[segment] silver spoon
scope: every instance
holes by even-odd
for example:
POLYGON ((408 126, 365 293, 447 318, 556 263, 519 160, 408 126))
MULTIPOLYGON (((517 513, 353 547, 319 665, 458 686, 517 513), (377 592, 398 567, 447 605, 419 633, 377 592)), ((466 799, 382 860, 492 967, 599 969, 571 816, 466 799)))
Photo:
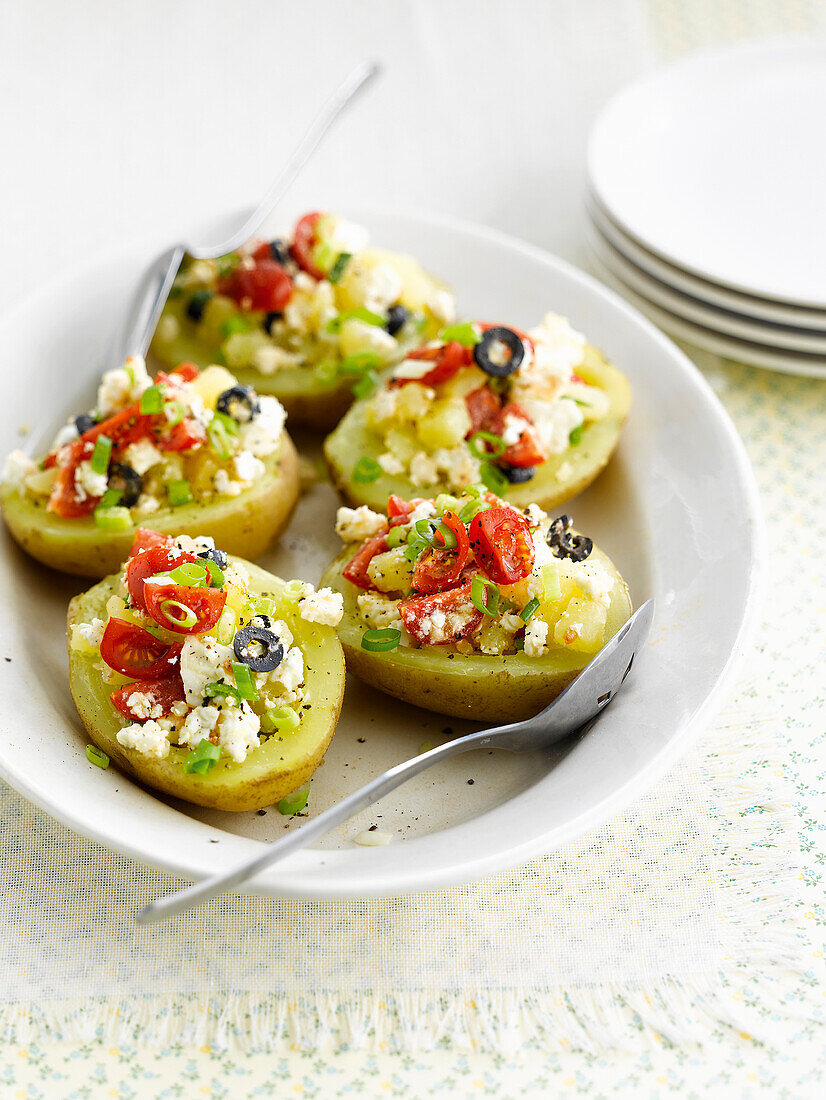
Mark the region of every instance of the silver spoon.
POLYGON ((252 237, 287 190, 339 114, 352 100, 358 91, 381 70, 376 62, 365 62, 353 69, 325 104, 284 166, 255 209, 227 240, 212 246, 194 247, 180 243, 172 246, 151 262, 141 280, 125 322, 110 348, 109 364, 121 364, 128 355, 145 355, 166 301, 185 254, 189 253, 194 259, 213 259, 233 251, 252 237))
POLYGON ((649 599, 599 652, 569 686, 547 707, 531 719, 477 732, 448 742, 392 768, 287 836, 270 844, 264 852, 231 871, 218 874, 153 902, 138 911, 135 918, 139 924, 151 924, 171 917, 245 882, 290 853, 303 847, 375 802, 400 785, 435 764, 454 755, 478 748, 498 748, 519 752, 540 750, 581 729, 604 710, 621 687, 649 633, 655 609, 655 600, 649 599))

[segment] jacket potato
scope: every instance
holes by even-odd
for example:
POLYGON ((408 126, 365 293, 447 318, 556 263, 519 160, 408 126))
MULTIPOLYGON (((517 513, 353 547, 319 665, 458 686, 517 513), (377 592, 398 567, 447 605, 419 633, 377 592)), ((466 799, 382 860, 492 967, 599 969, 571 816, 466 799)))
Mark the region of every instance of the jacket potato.
POLYGON ((238 253, 214 261, 186 260, 156 330, 151 351, 168 368, 188 359, 202 366, 220 362, 232 369, 242 383, 278 397, 292 420, 326 432, 335 425, 352 402, 354 386, 433 335, 454 317, 453 293, 411 257, 369 247, 364 229, 333 214, 314 212, 301 217, 290 240, 254 241, 238 253))
POLYGON ((632 608, 626 584, 609 558, 570 526, 569 516, 552 519, 533 504, 526 515, 488 493, 478 497, 406 502, 391 498, 387 517, 365 508, 340 510, 338 528, 347 545, 323 574, 321 583, 343 594, 344 611, 338 630, 349 671, 389 695, 442 714, 483 721, 506 722, 531 717, 553 700, 630 617, 632 608))
MULTIPOLYGON (((300 607, 326 600, 309 586, 290 584, 241 559, 212 554, 224 565, 226 597, 224 615, 231 606, 240 632, 252 622, 265 621, 281 635, 283 657, 292 677, 273 684, 274 673, 248 673, 247 684, 257 688, 258 700, 248 704, 230 695, 207 697, 221 685, 203 685, 206 677, 241 685, 237 667, 217 660, 229 650, 233 660, 240 649, 216 645, 215 633, 176 635, 121 599, 128 594, 120 574, 108 577, 72 600, 68 610, 70 688, 81 719, 93 743, 122 770, 146 786, 202 806, 231 811, 255 810, 274 804, 304 786, 320 764, 336 726, 344 689, 344 660, 333 626, 302 616, 300 607), (179 652, 161 681, 135 678, 141 633, 151 631, 160 652, 168 641, 179 652), (265 601, 271 614, 261 617, 260 603, 246 604, 250 596, 265 601), (237 716, 234 729, 226 730, 226 715, 237 716), (108 636, 114 622, 120 631, 113 642, 108 636), (210 670, 209 659, 214 649, 219 653, 210 670), (121 676, 101 655, 126 672, 121 676), (187 663, 191 651, 198 658, 187 663)), ((153 543, 141 532, 144 550, 165 544, 153 543)), ((212 540, 195 540, 199 546, 212 540)))
POLYGON ((391 493, 407 498, 418 492, 456 492, 480 480, 501 497, 522 508, 533 502, 551 509, 577 494, 592 482, 609 461, 630 408, 631 390, 625 375, 561 319, 550 314, 530 333, 472 322, 442 330, 442 344, 416 350, 396 368, 386 373, 374 395, 357 401, 326 440, 323 448, 333 481, 344 500, 378 509, 391 493), (499 362, 498 346, 507 349, 509 360, 499 362))
POLYGON ((152 384, 142 360, 135 358, 103 377, 94 414, 79 416, 61 431, 47 457, 38 464, 16 451, 9 455, 0 488, 0 507, 12 535, 26 552, 53 569, 85 576, 103 576, 115 571, 127 555, 137 528, 148 518, 160 531, 211 535, 230 551, 255 558, 261 555, 286 526, 299 496, 298 457, 284 426, 284 411, 273 397, 262 397, 242 386, 225 368, 213 367, 201 372, 189 363, 152 384))

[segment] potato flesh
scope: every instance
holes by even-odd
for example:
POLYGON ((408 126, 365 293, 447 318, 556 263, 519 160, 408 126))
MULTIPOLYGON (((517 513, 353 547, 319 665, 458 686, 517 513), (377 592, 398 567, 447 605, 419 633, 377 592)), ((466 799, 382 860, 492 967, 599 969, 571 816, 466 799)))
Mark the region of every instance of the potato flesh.
MULTIPOLYGON (((117 766, 146 785, 199 805, 235 812, 267 807, 303 785, 319 765, 336 726, 344 688, 344 664, 342 651, 333 628, 311 624, 293 616, 288 619, 295 643, 304 651, 306 684, 304 703, 311 707, 304 711, 301 724, 296 732, 272 736, 240 763, 222 757, 207 775, 186 774, 183 763, 190 749, 173 747, 165 760, 157 760, 120 745, 116 733, 128 723, 111 704, 109 697, 114 685, 105 682, 93 656, 74 648, 69 649, 70 686, 81 718, 93 743, 106 752, 117 766)), ((90 622, 95 616, 105 618, 107 600, 117 592, 118 577, 106 578, 70 603, 68 623, 90 622)), ((250 574, 250 591, 258 595, 272 594, 278 600, 286 582, 241 559, 237 559, 250 574)))

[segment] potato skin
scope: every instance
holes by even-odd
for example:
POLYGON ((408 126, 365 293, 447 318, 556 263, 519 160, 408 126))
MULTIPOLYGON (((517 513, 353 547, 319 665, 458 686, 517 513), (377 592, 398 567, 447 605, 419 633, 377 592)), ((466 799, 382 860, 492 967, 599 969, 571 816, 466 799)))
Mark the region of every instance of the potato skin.
MULTIPOLYGON (((342 570, 358 547, 352 546, 345 549, 325 571, 319 585, 332 587, 344 595, 344 616, 338 628, 348 670, 373 687, 402 700, 441 714, 474 720, 501 723, 529 718, 549 704, 589 663, 591 655, 561 649, 535 659, 520 653, 502 656, 452 654, 438 646, 409 649, 401 648, 385 653, 374 653, 361 648, 361 636, 366 628, 357 616, 357 589, 342 577, 342 570)), ((630 616, 632 607, 627 587, 610 559, 595 547, 592 557, 618 579, 608 614, 606 634, 613 636, 630 616)))
MULTIPOLYGON (((292 441, 285 431, 277 451, 264 459, 267 471, 258 482, 237 496, 205 505, 195 503, 174 509, 164 509, 146 516, 143 524, 166 534, 210 535, 228 553, 242 553, 251 558, 260 557, 287 525, 299 497, 298 457, 292 441)), ((89 577, 101 577, 115 572, 127 557, 134 537, 135 526, 124 532, 106 532, 96 527, 92 518, 65 519, 0 485, 0 503, 6 523, 21 548, 44 564, 62 572, 89 577)))
MULTIPOLYGON (((118 744, 117 731, 129 723, 108 701, 113 686, 105 683, 93 659, 69 648, 69 675, 71 691, 80 717, 93 743, 110 757, 114 764, 142 784, 197 805, 236 812, 260 809, 271 805, 303 785, 321 763, 336 726, 344 692, 344 658, 334 629, 296 619, 293 632, 305 655, 307 701, 311 704, 297 733, 270 737, 241 764, 225 759, 219 760, 207 775, 187 774, 182 767, 189 749, 172 747, 166 760, 155 760, 118 744)), ((67 625, 105 615, 106 600, 117 590, 117 577, 107 577, 85 593, 74 597, 69 606, 67 625)), ((252 590, 259 594, 279 594, 286 582, 241 559, 235 559, 249 571, 252 590)))
MULTIPOLYGON (((499 495, 520 509, 534 502, 546 510, 552 509, 570 499, 589 485, 607 464, 617 443, 622 426, 630 410, 631 388, 626 376, 610 363, 594 348, 588 345, 584 364, 576 371, 586 382, 601 387, 609 396, 611 407, 607 417, 586 426, 575 452, 552 456, 540 467, 532 481, 510 486, 499 495), (557 476, 557 472, 567 461, 573 469, 562 481, 557 476)), ((393 492, 404 499, 446 491, 440 487, 418 488, 404 475, 382 475, 369 484, 355 484, 350 475, 359 457, 366 456, 377 459, 383 450, 378 436, 366 426, 364 415, 365 401, 355 403, 324 443, 324 452, 333 483, 345 501, 354 507, 364 504, 383 512, 389 495, 393 492)))

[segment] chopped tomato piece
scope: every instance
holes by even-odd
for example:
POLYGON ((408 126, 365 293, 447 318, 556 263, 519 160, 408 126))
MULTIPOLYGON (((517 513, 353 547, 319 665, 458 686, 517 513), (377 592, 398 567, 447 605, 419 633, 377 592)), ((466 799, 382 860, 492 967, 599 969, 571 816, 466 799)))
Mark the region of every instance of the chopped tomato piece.
POLYGON ((75 476, 78 466, 91 451, 82 440, 74 440, 69 446, 67 461, 59 467, 57 476, 52 489, 47 506, 48 510, 64 518, 74 518, 90 514, 94 509, 99 498, 92 497, 78 491, 75 476))
POLYGON ((209 630, 218 622, 226 602, 227 593, 221 589, 201 587, 190 587, 173 583, 155 582, 144 585, 143 593, 148 614, 162 627, 186 635, 199 634, 209 630))
POLYGON ((187 551, 183 551, 171 545, 156 544, 131 557, 126 566, 125 577, 131 601, 134 607, 144 612, 147 612, 144 583, 148 577, 173 569, 186 562, 197 562, 197 556, 187 551))
POLYGON ((345 568, 342 574, 345 578, 358 587, 368 590, 374 586, 366 571, 372 558, 388 549, 385 532, 377 536, 367 539, 345 568))
POLYGON ((476 515, 471 522, 469 532, 470 543, 477 561, 488 577, 497 584, 512 584, 526 577, 532 572, 535 554, 529 527, 525 517, 514 509, 504 506, 495 506, 476 515))
POLYGON ((462 367, 470 365, 472 361, 472 349, 466 348, 455 340, 436 347, 425 347, 416 349, 407 355, 406 359, 433 361, 433 367, 425 374, 417 378, 397 378, 392 380, 391 385, 400 386, 414 381, 429 386, 435 386, 452 378, 462 367))
POLYGON ((483 430, 489 430, 501 411, 501 399, 486 383, 465 396, 465 402, 471 422, 471 427, 468 437, 478 431, 483 430))
POLYGON ((458 545, 453 549, 439 549, 435 547, 427 550, 420 555, 416 563, 413 576, 412 587, 417 592, 430 594, 440 592, 459 584, 469 555, 469 540, 466 526, 453 511, 446 511, 442 518, 455 537, 458 545))
MULTIPOLYGON (((200 369, 194 362, 184 361, 174 368, 171 374, 179 376, 183 381, 190 382, 197 378, 200 373, 200 369)), ((164 372, 158 372, 157 381, 163 380, 164 372)))
POLYGON ((282 265, 269 256, 265 256, 256 259, 253 267, 237 266, 219 285, 220 292, 238 303, 242 309, 260 311, 281 311, 290 300, 292 293, 292 280, 282 265))
POLYGON ((140 679, 159 679, 171 674, 177 663, 181 649, 180 645, 163 642, 139 626, 118 618, 110 618, 106 625, 101 643, 101 656, 107 665, 122 674, 140 679))
MULTIPOLYGON (((527 467, 539 465, 545 462, 547 457, 540 444, 532 427, 524 430, 517 442, 508 446, 501 458, 502 463, 517 467, 527 467)), ((531 424, 530 418, 521 406, 516 403, 510 403, 503 408, 492 430, 502 437, 506 428, 507 420, 512 417, 516 417, 531 424)))
POLYGON ((125 685, 113 692, 110 696, 111 703, 126 717, 134 721, 145 721, 149 717, 156 719, 170 715, 174 703, 185 700, 184 686, 181 678, 179 664, 174 664, 170 670, 170 675, 164 678, 140 681, 125 685), (128 701, 137 692, 143 697, 134 710, 128 701), (147 715, 143 708, 147 704, 151 712, 147 715))
POLYGON ((158 447, 166 451, 177 452, 191 449, 204 443, 206 436, 206 431, 200 422, 192 418, 186 418, 179 423, 162 431, 157 440, 158 447))
POLYGON ((154 530, 140 527, 136 531, 130 551, 129 558, 133 557, 145 550, 159 546, 171 548, 174 543, 172 537, 154 530))
POLYGON ((296 225, 293 241, 290 250, 293 257, 301 268, 315 279, 320 280, 325 279, 325 274, 313 261, 313 250, 317 240, 316 226, 321 216, 321 212, 312 212, 303 216, 296 225))
POLYGON ((395 494, 391 494, 388 499, 387 508, 387 513, 390 527, 402 525, 407 523, 411 514, 417 506, 423 502, 423 498, 414 498, 408 502, 395 494))
POLYGON ((405 627, 412 636, 422 644, 443 644, 458 641, 473 634, 481 623, 483 615, 471 602, 471 582, 438 594, 411 597, 400 602, 399 609, 405 627), (442 612, 446 622, 440 627, 433 623, 434 612, 442 612))

